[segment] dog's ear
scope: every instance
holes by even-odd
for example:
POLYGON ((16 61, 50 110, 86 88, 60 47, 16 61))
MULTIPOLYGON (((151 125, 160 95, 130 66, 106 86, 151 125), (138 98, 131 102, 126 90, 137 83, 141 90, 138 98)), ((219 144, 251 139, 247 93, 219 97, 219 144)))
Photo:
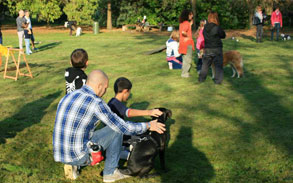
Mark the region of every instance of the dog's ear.
POLYGON ((166 112, 167 118, 171 118, 172 116, 172 111, 168 109, 166 112))

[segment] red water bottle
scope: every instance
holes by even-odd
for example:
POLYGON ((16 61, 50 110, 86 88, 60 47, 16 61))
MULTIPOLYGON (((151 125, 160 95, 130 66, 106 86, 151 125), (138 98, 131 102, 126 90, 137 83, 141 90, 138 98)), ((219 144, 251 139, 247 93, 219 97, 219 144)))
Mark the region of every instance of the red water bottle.
POLYGON ((91 161, 92 159, 91 164, 93 166, 99 164, 99 162, 100 162, 105 158, 102 155, 102 147, 100 145, 96 144, 92 144, 90 145, 91 151, 91 161))

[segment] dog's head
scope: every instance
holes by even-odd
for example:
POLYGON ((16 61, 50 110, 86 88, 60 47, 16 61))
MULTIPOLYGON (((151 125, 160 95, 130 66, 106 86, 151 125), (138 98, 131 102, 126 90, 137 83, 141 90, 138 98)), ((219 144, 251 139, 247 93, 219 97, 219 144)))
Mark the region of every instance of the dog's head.
POLYGON ((158 122, 166 124, 165 123, 170 117, 171 119, 172 114, 172 111, 168 109, 164 108, 155 108, 158 109, 162 112, 164 113, 160 116, 158 117, 152 117, 152 121, 153 120, 157 119, 158 121, 158 122))

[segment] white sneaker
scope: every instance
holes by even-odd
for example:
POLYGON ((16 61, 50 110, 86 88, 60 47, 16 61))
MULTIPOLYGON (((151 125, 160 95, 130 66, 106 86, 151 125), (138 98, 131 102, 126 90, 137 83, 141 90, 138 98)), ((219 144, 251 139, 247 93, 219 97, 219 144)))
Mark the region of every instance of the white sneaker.
POLYGON ((115 181, 131 177, 132 176, 122 174, 118 169, 115 169, 114 173, 109 175, 104 175, 103 178, 103 182, 109 183, 110 182, 115 182, 115 181))
POLYGON ((66 164, 64 166, 65 177, 68 179, 74 180, 78 178, 77 177, 79 176, 78 166, 74 166, 66 164))

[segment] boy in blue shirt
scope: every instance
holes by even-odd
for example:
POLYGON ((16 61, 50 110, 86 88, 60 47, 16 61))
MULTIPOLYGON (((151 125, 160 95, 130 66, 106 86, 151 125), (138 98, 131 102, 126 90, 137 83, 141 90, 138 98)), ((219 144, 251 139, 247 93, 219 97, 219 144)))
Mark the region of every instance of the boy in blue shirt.
MULTIPOLYGON (((131 109, 127 107, 126 106, 123 102, 127 101, 131 93, 132 84, 128 79, 124 77, 120 77, 115 81, 114 86, 115 97, 112 98, 108 103, 108 105, 114 113, 116 113, 120 118, 125 119, 125 117, 149 116, 154 116, 158 117, 158 116, 162 115, 162 112, 158 109, 145 110, 131 109)), ((129 154, 127 151, 122 151, 121 155, 121 159, 127 159, 129 154)), ((130 136, 124 136, 124 140, 126 140, 130 138, 130 136)))
POLYGON ((128 99, 131 93, 132 84, 128 79, 124 77, 120 77, 115 81, 114 86, 115 97, 111 99, 108 103, 108 105, 111 109, 114 112, 120 117, 123 119, 126 117, 148 116, 154 116, 158 117, 163 113, 158 109, 144 110, 140 110, 127 108, 123 102, 127 102, 128 99))

